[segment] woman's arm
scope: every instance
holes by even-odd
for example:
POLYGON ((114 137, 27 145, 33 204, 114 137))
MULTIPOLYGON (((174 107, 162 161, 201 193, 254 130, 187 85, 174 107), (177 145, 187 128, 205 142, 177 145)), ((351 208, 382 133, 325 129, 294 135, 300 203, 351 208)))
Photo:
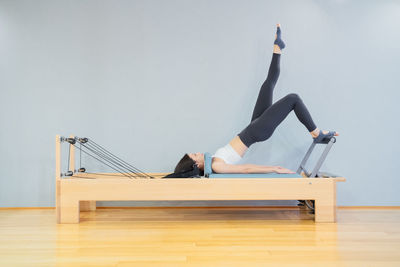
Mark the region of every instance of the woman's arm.
POLYGON ((214 172, 219 173, 269 173, 273 172, 280 173, 296 173, 292 171, 278 166, 268 166, 249 164, 234 165, 225 163, 220 161, 217 161, 212 163, 212 168, 214 172))

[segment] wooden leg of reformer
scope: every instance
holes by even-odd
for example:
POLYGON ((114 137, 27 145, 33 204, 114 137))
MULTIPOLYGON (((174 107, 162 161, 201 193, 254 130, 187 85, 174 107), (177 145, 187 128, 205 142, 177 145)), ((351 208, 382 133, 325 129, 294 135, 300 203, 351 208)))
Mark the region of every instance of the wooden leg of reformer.
POLYGON ((328 183, 325 189, 323 194, 322 194, 317 198, 315 200, 315 222, 336 222, 336 184, 337 183, 333 182, 329 184, 328 183))
POLYGON ((96 209, 96 201, 80 201, 80 211, 95 211, 96 209))
POLYGON ((72 199, 65 197, 61 196, 59 205, 56 207, 59 209, 58 213, 59 211, 58 223, 79 223, 80 217, 80 215, 79 200, 72 199))

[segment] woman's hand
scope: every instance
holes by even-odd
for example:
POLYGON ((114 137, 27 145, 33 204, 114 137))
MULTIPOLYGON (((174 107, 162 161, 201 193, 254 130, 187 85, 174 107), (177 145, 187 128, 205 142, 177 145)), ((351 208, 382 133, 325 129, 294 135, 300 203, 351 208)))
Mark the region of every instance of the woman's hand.
POLYGON ((293 174, 296 173, 288 169, 278 166, 277 165, 274 169, 275 172, 278 173, 284 173, 293 174))

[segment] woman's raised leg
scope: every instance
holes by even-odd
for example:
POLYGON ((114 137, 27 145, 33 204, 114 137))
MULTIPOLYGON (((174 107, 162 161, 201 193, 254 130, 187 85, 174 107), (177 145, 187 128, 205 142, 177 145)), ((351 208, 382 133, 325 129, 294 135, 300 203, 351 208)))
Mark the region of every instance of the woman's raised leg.
POLYGON ((280 73, 280 64, 281 50, 286 46, 281 39, 281 33, 280 26, 278 23, 277 28, 277 32, 275 41, 274 46, 273 54, 268 73, 267 77, 260 89, 260 90, 253 112, 251 122, 257 118, 268 108, 272 105, 273 97, 273 92, 280 73))

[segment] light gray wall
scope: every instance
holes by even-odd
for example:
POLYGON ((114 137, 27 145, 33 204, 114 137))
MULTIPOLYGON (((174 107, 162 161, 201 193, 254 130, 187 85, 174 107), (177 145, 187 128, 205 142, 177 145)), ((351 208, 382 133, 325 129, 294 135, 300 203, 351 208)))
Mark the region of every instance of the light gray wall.
MULTIPOLYGON (((399 164, 399 113, 397 104, 400 97, 399 49, 400 39, 400 1, 222 1, 150 0, 132 1, 40 1, 0 0, 0 144, 0 207, 55 206, 54 139, 55 134, 88 136, 109 148, 138 167, 150 172, 169 172, 185 151, 213 151, 225 144, 249 122, 259 88, 265 77, 270 60, 276 22, 280 22, 287 45, 282 58, 281 76, 275 91, 275 100, 293 91, 300 94, 320 128, 338 130, 341 134, 323 169, 345 176, 349 180, 338 186, 338 205, 400 205, 398 194, 400 183, 397 171, 399 164)), ((292 113, 269 141, 252 146, 245 161, 261 164, 277 164, 295 169, 312 140, 292 113)))

